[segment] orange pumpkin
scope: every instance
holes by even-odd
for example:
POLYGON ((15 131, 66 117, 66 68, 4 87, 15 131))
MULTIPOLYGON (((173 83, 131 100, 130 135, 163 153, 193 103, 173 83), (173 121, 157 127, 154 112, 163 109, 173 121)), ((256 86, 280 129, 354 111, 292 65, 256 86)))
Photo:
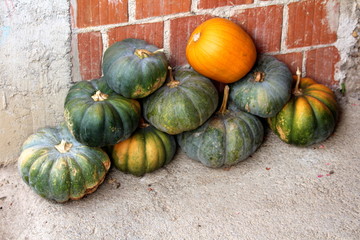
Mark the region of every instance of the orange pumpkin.
POLYGON ((186 49, 186 56, 189 64, 199 73, 207 77, 222 83, 231 83, 240 79, 250 71, 256 60, 256 50, 255 45, 251 37, 237 24, 229 20, 221 18, 213 18, 204 22, 195 29, 189 38, 186 49))

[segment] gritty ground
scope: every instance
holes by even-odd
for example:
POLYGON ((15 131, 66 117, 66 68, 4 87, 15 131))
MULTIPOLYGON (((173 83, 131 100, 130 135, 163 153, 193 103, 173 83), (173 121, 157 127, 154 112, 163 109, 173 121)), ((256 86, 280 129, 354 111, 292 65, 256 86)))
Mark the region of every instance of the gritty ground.
POLYGON ((262 146, 251 158, 229 169, 210 169, 188 158, 179 150, 174 160, 164 168, 140 178, 122 173, 112 167, 104 182, 96 192, 81 200, 60 204, 45 200, 35 194, 21 179, 15 165, 0 169, 0 239, 34 239, 38 240, 67 239, 204 239, 320 239, 342 240, 360 239, 360 101, 351 98, 347 103, 343 103, 341 118, 335 133, 325 142, 306 148, 300 148, 288 145, 282 142, 269 131, 262 146))

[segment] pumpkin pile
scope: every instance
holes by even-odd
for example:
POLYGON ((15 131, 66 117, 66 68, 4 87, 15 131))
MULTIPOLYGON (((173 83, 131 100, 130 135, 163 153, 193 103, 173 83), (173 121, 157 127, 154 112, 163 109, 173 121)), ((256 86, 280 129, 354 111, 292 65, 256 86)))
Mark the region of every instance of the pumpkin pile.
POLYGON ((246 159, 260 147, 264 137, 264 128, 261 118, 265 118, 270 127, 284 142, 300 146, 306 146, 323 141, 330 136, 336 125, 338 109, 334 93, 328 88, 308 78, 302 78, 299 70, 294 78, 288 67, 282 62, 271 56, 257 56, 255 44, 251 38, 241 27, 229 20, 221 18, 213 18, 199 25, 190 36, 186 49, 186 57, 191 67, 179 67, 174 70, 170 67, 163 50, 140 39, 127 39, 115 43, 106 50, 103 57, 103 78, 78 82, 69 89, 64 104, 64 122, 58 126, 42 128, 27 138, 22 146, 18 164, 21 177, 36 193, 45 198, 60 202, 79 199, 95 191, 103 181, 112 163, 120 171, 138 176, 155 171, 169 163, 174 157, 178 146, 191 158, 211 168, 228 167, 246 159), (223 92, 214 83, 224 84, 223 92))

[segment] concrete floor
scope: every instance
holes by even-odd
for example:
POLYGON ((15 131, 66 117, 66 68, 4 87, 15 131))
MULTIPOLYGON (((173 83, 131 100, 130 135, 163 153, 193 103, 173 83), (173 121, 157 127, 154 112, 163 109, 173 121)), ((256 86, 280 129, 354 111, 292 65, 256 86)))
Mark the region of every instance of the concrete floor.
POLYGON ((327 141, 308 148, 299 148, 282 143, 273 133, 268 133, 262 146, 251 158, 229 169, 210 169, 188 158, 180 150, 171 164, 164 168, 140 178, 124 174, 112 168, 104 182, 96 192, 83 199, 62 204, 53 203, 37 196, 20 178, 15 165, 0 169, 0 240, 13 239, 107 239, 239 239, 337 239, 341 240, 360 239, 360 100, 351 99, 346 103, 341 104, 343 112, 336 131, 327 141))

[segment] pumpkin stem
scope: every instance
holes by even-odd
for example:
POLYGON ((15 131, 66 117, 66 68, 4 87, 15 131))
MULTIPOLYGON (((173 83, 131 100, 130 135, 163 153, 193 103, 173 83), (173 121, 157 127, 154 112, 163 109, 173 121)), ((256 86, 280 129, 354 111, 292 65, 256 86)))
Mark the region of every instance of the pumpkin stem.
POLYGON ((172 88, 177 87, 180 83, 180 82, 174 79, 172 72, 172 69, 169 65, 168 67, 169 73, 169 78, 170 80, 167 84, 168 87, 172 88))
POLYGON ((227 84, 224 88, 224 90, 222 104, 218 112, 218 113, 223 114, 225 113, 227 109, 227 105, 229 92, 229 87, 227 84))
POLYGON ((257 82, 263 82, 265 77, 265 73, 263 72, 255 72, 254 75, 254 81, 257 82))
POLYGON ((154 55, 159 52, 164 52, 164 49, 159 49, 153 52, 149 51, 145 49, 136 49, 133 53, 141 59, 143 59, 150 56, 154 55))
POLYGON ((145 128, 149 126, 150 126, 150 124, 146 122, 145 121, 142 117, 139 122, 139 123, 138 127, 141 128, 145 128))
POLYGON ((297 96, 302 94, 302 92, 300 88, 299 87, 300 82, 301 78, 301 72, 299 68, 300 67, 297 67, 296 76, 297 74, 297 79, 296 84, 294 89, 293 94, 297 96))
POLYGON ((98 101, 102 101, 106 100, 109 96, 108 94, 103 93, 99 90, 92 96, 91 96, 93 100, 97 102, 98 101))
POLYGON ((60 144, 53 146, 61 153, 65 153, 69 151, 73 145, 72 143, 66 142, 66 140, 61 140, 60 144))

